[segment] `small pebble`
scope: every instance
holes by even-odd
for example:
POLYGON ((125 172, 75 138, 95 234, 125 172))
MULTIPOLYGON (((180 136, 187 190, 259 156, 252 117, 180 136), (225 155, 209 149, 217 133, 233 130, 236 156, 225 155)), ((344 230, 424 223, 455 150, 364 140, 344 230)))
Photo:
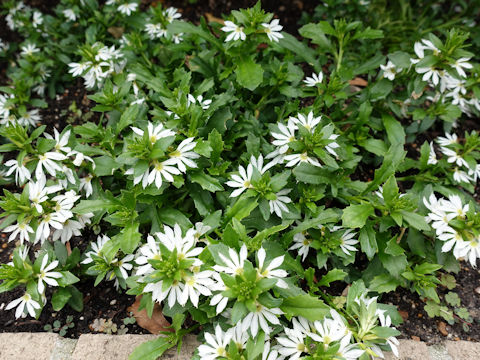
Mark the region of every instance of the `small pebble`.
POLYGON ((5 308, 5 303, 1 303, 3 304, 0 304, 0 310, 3 310, 4 306, 5 308))
POLYGON ((2 246, 3 249, 7 248, 8 244, 7 243, 3 243, 2 246))
POLYGON ((113 299, 115 300, 110 301, 110 305, 115 305, 117 301, 118 300, 113 299))
POLYGON ((78 318, 80 319, 78 320, 84 320, 84 317, 82 316, 78 318))
POLYGON ((476 291, 474 292, 480 295, 480 287, 477 287, 477 289, 476 287, 474 291, 476 291))

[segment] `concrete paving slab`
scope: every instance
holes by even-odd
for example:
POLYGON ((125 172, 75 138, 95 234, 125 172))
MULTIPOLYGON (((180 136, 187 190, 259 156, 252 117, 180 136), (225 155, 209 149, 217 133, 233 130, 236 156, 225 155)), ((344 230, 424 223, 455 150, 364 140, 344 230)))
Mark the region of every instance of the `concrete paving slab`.
MULTIPOLYGON (((91 334, 80 335, 80 337, 70 360, 83 360, 87 359, 104 360, 126 360, 136 347, 142 343, 156 338, 158 336, 152 335, 113 335, 91 334)), ((190 359, 199 344, 193 336, 189 336, 184 339, 181 354, 177 354, 176 349, 171 349, 162 356, 161 359, 183 360, 190 359)))
POLYGON ((445 346, 448 353, 454 360, 480 360, 480 343, 476 343, 467 341, 446 341, 445 346))
POLYGON ((59 338, 58 334, 50 333, 0 333, 0 360, 50 360, 57 341, 59 338))
POLYGON ((399 353, 398 359, 393 353, 389 352, 384 352, 385 360, 430 360, 428 349, 425 343, 412 340, 399 340, 400 343, 398 347, 399 353))
POLYGON ((448 353, 444 344, 438 344, 430 346, 428 348, 430 354, 430 358, 433 360, 453 360, 451 356, 448 353))
POLYGON ((53 351, 51 355, 50 360, 70 360, 73 352, 78 341, 77 339, 71 339, 59 337, 56 342, 53 351))

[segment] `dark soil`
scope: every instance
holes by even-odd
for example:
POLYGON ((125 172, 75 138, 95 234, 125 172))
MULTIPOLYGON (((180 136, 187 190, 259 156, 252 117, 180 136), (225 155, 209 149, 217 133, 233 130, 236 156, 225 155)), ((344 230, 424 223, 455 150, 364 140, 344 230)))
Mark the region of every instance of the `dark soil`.
POLYGON ((468 323, 455 316, 455 323, 451 325, 441 318, 430 318, 427 313, 423 310, 424 303, 417 294, 406 289, 400 288, 394 292, 386 294, 381 298, 381 302, 389 304, 396 305, 405 322, 396 328, 402 332, 403 337, 413 339, 424 341, 429 344, 437 343, 445 339, 452 340, 459 340, 480 341, 480 271, 462 262, 462 266, 461 271, 455 276, 457 285, 454 289, 450 290, 439 286, 437 292, 442 300, 444 295, 450 291, 457 293, 461 300, 461 307, 467 308, 474 321, 468 323), (468 333, 463 328, 463 322, 468 326, 468 333), (446 325, 445 330, 441 331, 444 325, 446 325))
MULTIPOLYGON (((15 319, 15 310, 3 310, 8 303, 24 294, 24 289, 20 288, 10 292, 0 294, 0 332, 44 332, 44 326, 48 324, 52 325, 57 319, 63 326, 68 316, 73 316, 74 327, 67 331, 66 337, 77 338, 82 334, 95 332, 91 327, 95 319, 113 320, 119 330, 123 324, 127 328, 128 334, 138 334, 149 333, 142 328, 135 324, 124 324, 123 319, 131 317, 127 309, 135 300, 135 296, 126 295, 124 291, 117 291, 112 282, 103 281, 95 288, 94 283, 94 278, 74 284, 83 294, 84 309, 80 314, 68 306, 55 313, 49 301, 43 310, 38 321, 29 317, 22 319, 15 319)), ((0 263, 10 262, 12 253, 16 245, 14 241, 7 244, 7 234, 2 233, 0 244, 0 263)), ((92 238, 95 239, 94 235, 78 237, 71 240, 72 248, 77 247, 83 252, 92 238)), ((49 293, 47 289, 47 298, 52 297, 49 293)))

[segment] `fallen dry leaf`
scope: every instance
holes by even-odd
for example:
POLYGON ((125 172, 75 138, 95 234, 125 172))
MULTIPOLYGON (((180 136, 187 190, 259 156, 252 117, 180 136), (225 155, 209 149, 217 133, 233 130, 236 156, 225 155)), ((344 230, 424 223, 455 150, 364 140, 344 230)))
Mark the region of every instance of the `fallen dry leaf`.
POLYGON ((420 337, 416 336, 411 336, 412 340, 420 342, 421 341, 420 337))
POLYGON ((400 310, 398 311, 404 322, 405 321, 408 319, 409 315, 407 311, 400 310))
POLYGON ((112 27, 114 26, 110 27, 107 30, 111 35, 117 39, 121 38, 124 32, 124 28, 122 27, 112 27))
POLYGON ((362 78, 358 77, 357 77, 354 79, 349 81, 350 86, 351 85, 364 87, 368 86, 368 82, 362 78))
POLYGON ((127 308, 127 311, 132 313, 135 318, 138 325, 153 334, 158 334, 163 331, 167 331, 171 332, 175 331, 171 328, 167 328, 171 325, 170 324, 163 315, 161 306, 155 303, 151 319, 150 317, 149 319, 146 309, 138 310, 139 306, 140 306, 141 296, 137 296, 135 302, 131 306, 127 308))
POLYGON ((205 16, 208 22, 216 22, 221 24, 224 25, 224 20, 220 18, 216 17, 212 14, 207 12, 206 14, 205 12, 205 16))
POLYGON ((443 336, 447 336, 448 334, 448 332, 446 328, 446 323, 442 321, 440 321, 437 325, 438 329, 443 336))

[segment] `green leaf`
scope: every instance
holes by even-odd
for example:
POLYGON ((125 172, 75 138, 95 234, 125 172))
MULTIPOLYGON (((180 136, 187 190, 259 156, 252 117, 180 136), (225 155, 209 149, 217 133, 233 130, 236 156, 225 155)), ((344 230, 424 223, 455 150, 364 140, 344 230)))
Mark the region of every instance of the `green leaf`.
POLYGON ((135 348, 135 349, 129 357, 129 360, 156 360, 162 355, 169 349, 177 344, 171 342, 169 337, 160 336, 155 339, 145 342, 135 348))
POLYGON ((363 193, 368 193, 378 188, 378 186, 386 181, 390 176, 394 174, 397 168, 404 158, 406 153, 403 149, 403 144, 395 144, 390 147, 388 151, 385 155, 382 164, 380 168, 375 170, 375 174, 374 179, 365 190, 363 193))
POLYGON ((445 300, 449 305, 458 307, 461 305, 461 301, 457 293, 453 292, 448 292, 445 296, 445 300))
POLYGON ((192 182, 197 183, 205 190, 212 192, 221 191, 225 190, 217 179, 207 174, 206 174, 202 171, 197 171, 199 172, 192 173, 190 174, 190 178, 192 182))
POLYGON ((344 227, 353 228, 362 228, 365 224, 369 216, 374 214, 374 207, 370 204, 360 204, 358 205, 351 205, 344 209, 342 217, 342 223, 344 227))
POLYGON ((359 234, 359 238, 361 249, 367 256, 370 261, 378 251, 378 246, 377 244, 375 232, 371 225, 366 225, 361 229, 359 234))
POLYGON ((224 142, 223 142, 221 134, 219 133, 217 129, 213 129, 208 136, 208 140, 212 149, 212 152, 210 156, 210 159, 214 165, 215 164, 220 160, 220 155, 224 148, 224 142))
POLYGON ((325 316, 329 314, 330 308, 321 300, 317 298, 307 294, 305 295, 300 295, 292 297, 285 299, 280 307, 285 313, 288 320, 295 316, 302 316, 311 321, 322 320, 325 316))
POLYGON ((138 230, 139 226, 138 222, 131 222, 118 234, 111 239, 119 242, 120 249, 125 253, 130 254, 134 252, 138 245, 141 240, 141 235, 138 230))
POLYGON ((91 212, 94 212, 102 210, 107 211, 112 211, 117 209, 121 206, 118 202, 111 199, 99 199, 97 200, 81 200, 79 204, 72 210, 74 213, 83 214, 91 212))
POLYGON ((406 139, 405 132, 402 126, 399 121, 392 116, 391 115, 383 114, 382 119, 383 124, 386 130, 388 139, 392 145, 401 144, 405 144, 406 139))
POLYGON ((426 231, 430 230, 430 227, 423 216, 419 214, 411 212, 411 211, 402 210, 400 211, 405 221, 414 228, 418 230, 424 230, 426 231))
POLYGON ((68 289, 71 295, 70 299, 68 301, 68 305, 73 309, 78 312, 81 312, 83 309, 83 295, 77 288, 73 286, 69 286, 68 289))
POLYGON ((133 105, 129 106, 122 114, 119 121, 116 126, 116 134, 118 135, 122 130, 128 126, 133 124, 139 112, 139 107, 138 103, 133 105))
POLYGON ((369 289, 376 292, 380 293, 384 293, 394 291, 400 284, 401 283, 389 274, 383 273, 385 274, 378 275, 373 278, 369 285, 369 289))
POLYGON ((255 63, 251 57, 246 58, 241 58, 239 62, 235 71, 237 78, 237 82, 242 86, 252 91, 256 89, 263 81, 263 74, 264 72, 261 65, 255 63))
POLYGON ((68 271, 60 271, 59 273, 63 276, 57 279, 57 281, 59 286, 61 287, 65 287, 69 285, 73 284, 79 281, 80 281, 80 279, 68 271))
POLYGON ((295 38, 295 37, 290 34, 283 32, 284 37, 281 42, 280 45, 285 48, 292 52, 292 53, 306 61, 309 65, 314 67, 316 72, 322 70, 318 63, 317 58, 315 51, 295 38))
POLYGON ((53 294, 51 300, 52 306, 55 312, 56 311, 60 311, 68 302, 72 296, 68 288, 58 288, 53 294))
POLYGON ((113 175, 114 170, 118 168, 121 165, 115 161, 116 160, 109 156, 102 156, 94 158, 95 165, 94 174, 98 176, 109 176, 113 175))
POLYGON ((383 188, 382 194, 384 198, 386 204, 389 206, 393 205, 393 201, 397 196, 399 192, 398 185, 397 187, 397 182, 394 176, 391 176, 384 185, 383 188))
POLYGON ((330 271, 319 280, 317 284, 319 286, 324 286, 329 287, 331 282, 342 280, 348 275, 346 272, 340 269, 334 269, 330 271))
POLYGON ((407 69, 411 66, 410 55, 407 53, 401 51, 397 51, 391 54, 388 54, 388 57, 397 68, 407 69))
POLYGON ((241 220, 247 216, 258 206, 258 201, 254 198, 241 196, 232 207, 228 209, 225 215, 226 216, 225 221, 227 224, 234 216, 237 220, 241 220))

